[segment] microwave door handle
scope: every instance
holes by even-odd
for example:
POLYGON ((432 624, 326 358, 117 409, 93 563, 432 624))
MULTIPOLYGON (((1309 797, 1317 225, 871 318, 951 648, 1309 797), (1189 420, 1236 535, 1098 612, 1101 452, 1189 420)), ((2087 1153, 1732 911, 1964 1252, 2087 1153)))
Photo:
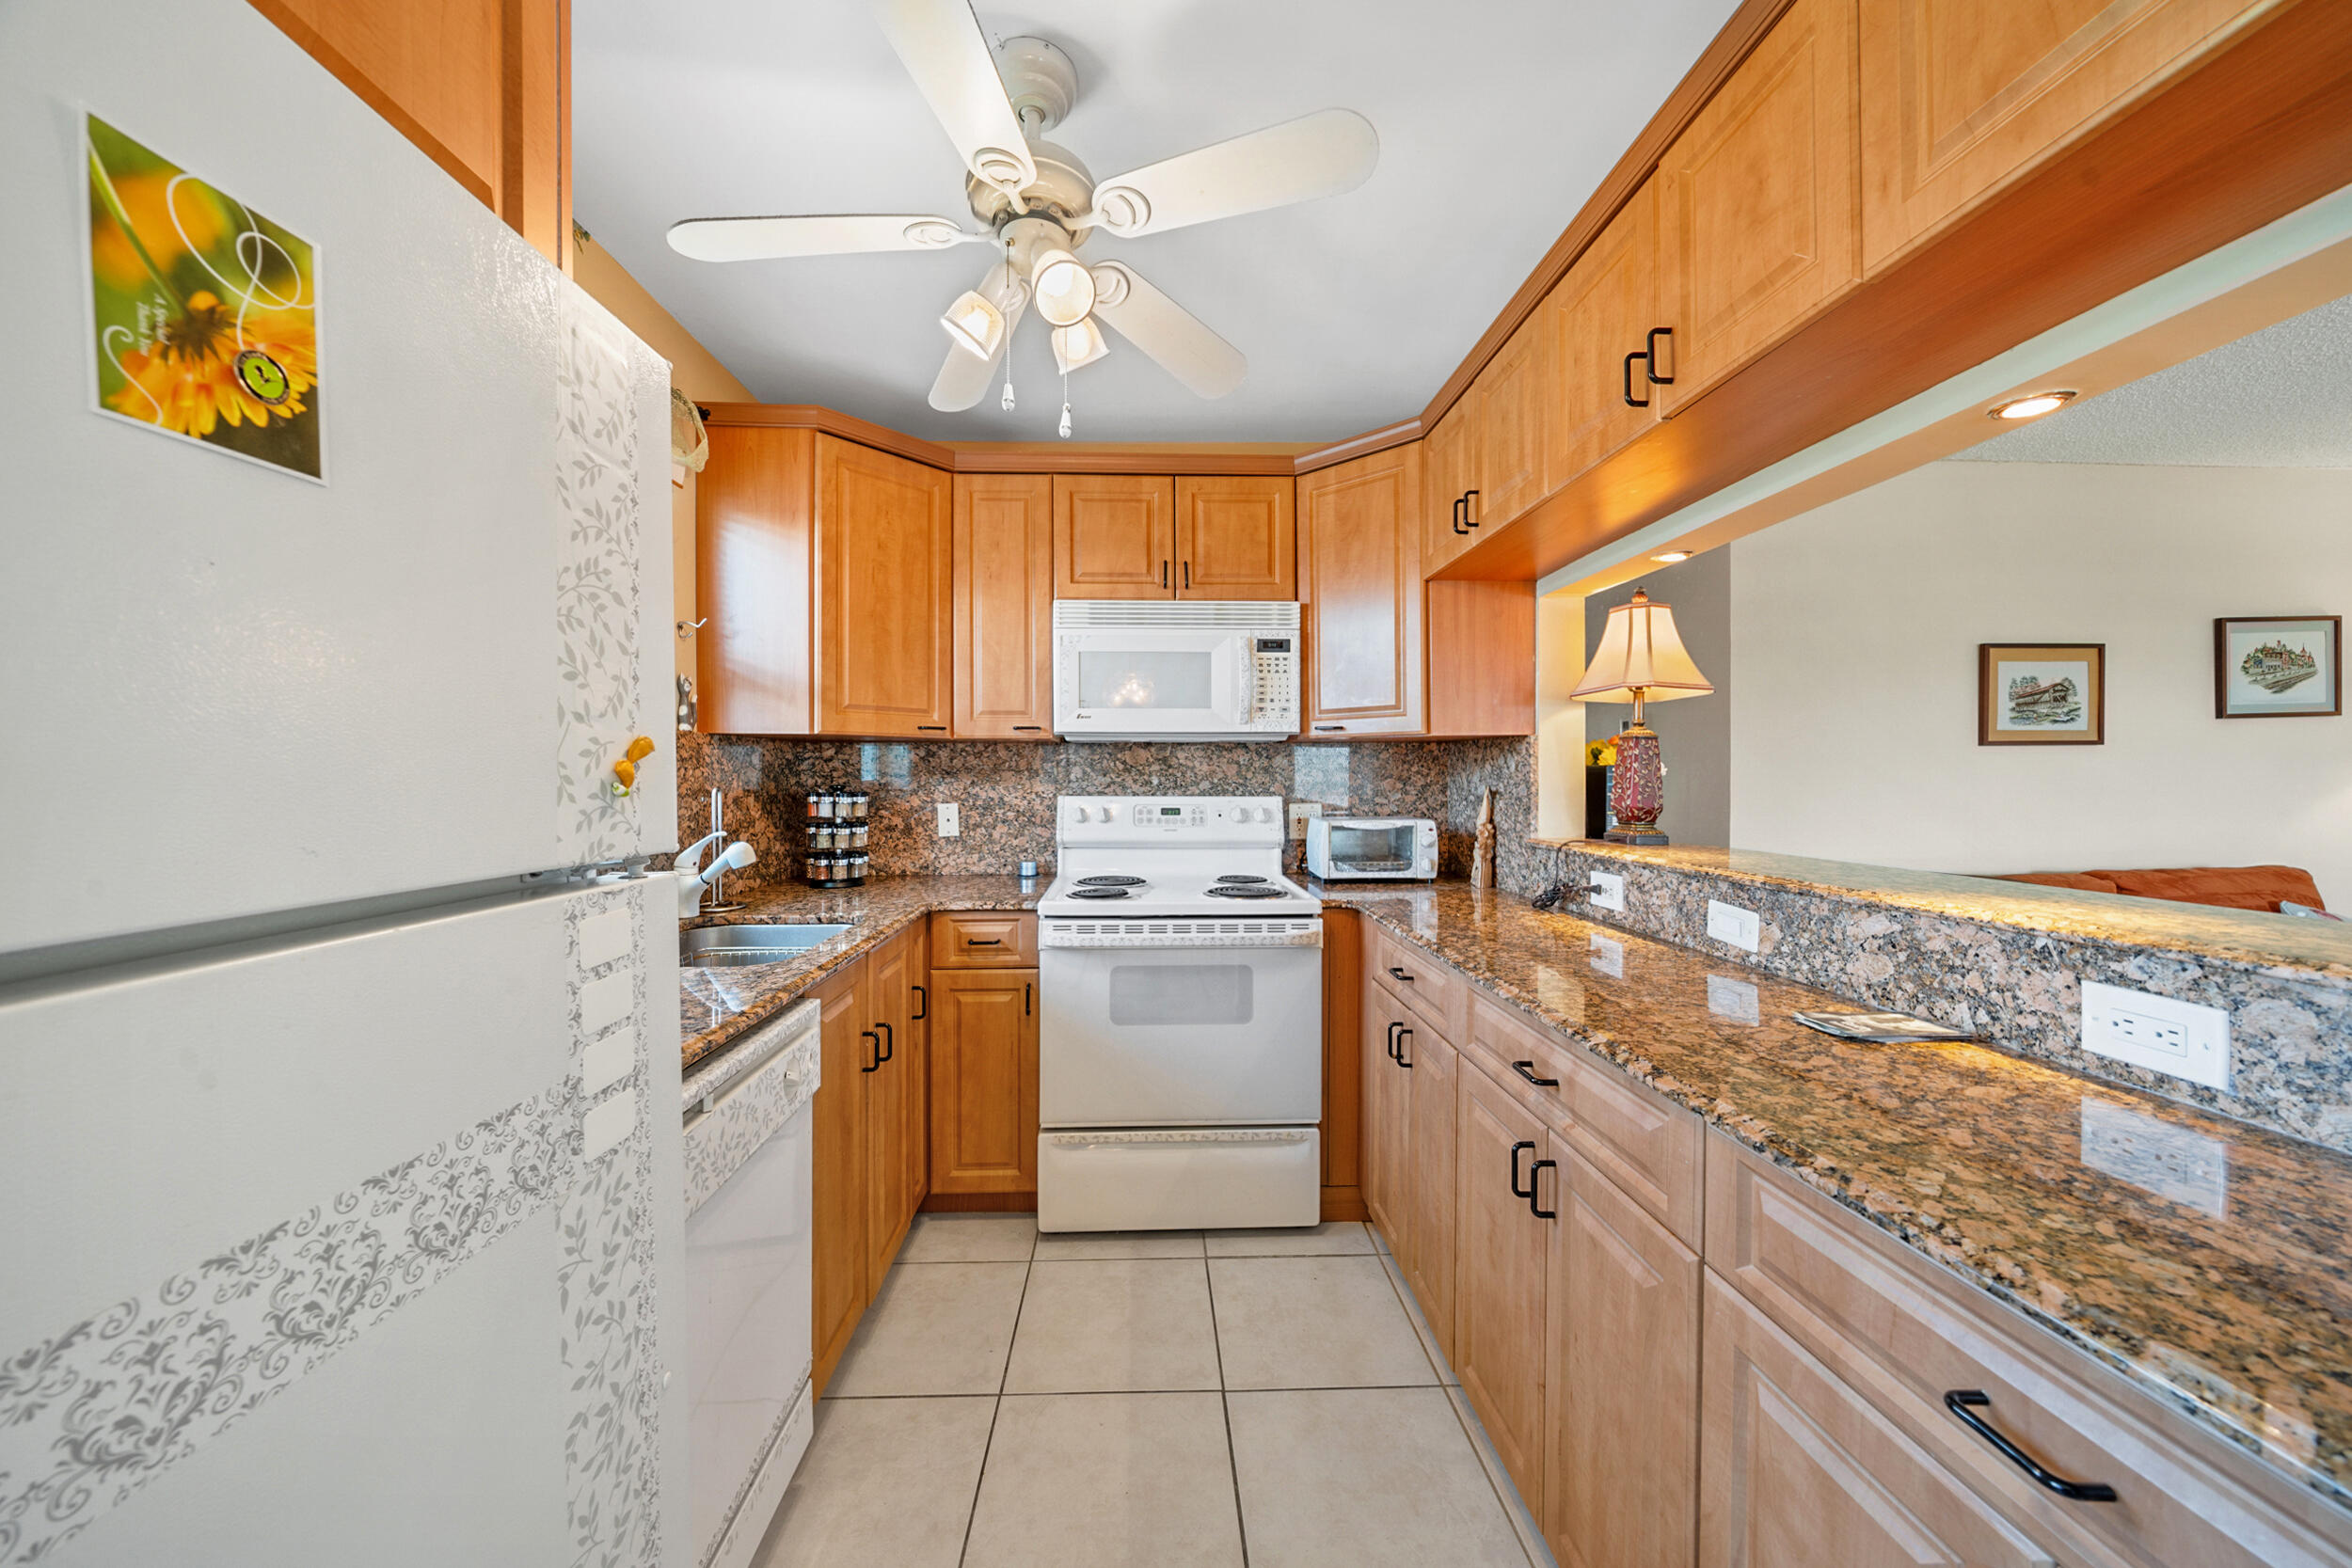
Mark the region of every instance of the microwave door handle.
POLYGON ((1237 640, 1243 651, 1236 659, 1238 681, 1238 705, 1236 710, 1241 724, 1248 725, 1254 720, 1254 651, 1250 639, 1245 637, 1237 640))

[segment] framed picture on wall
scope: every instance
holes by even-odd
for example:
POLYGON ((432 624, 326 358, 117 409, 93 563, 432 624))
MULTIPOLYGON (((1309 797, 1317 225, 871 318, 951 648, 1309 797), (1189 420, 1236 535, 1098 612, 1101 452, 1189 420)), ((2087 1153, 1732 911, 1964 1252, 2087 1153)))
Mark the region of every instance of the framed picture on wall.
POLYGON ((2097 745, 2105 740, 2105 644, 2025 644, 1979 643, 1979 745, 2097 745))
POLYGON ((2342 714, 2342 616, 2216 618, 2215 624, 2216 708, 2217 719, 2335 715, 2342 714))

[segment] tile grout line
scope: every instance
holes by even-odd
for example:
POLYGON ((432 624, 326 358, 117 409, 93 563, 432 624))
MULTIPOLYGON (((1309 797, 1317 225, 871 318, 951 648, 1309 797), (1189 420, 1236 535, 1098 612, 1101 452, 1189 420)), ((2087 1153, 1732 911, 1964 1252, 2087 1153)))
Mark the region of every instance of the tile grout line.
POLYGON ((977 1503, 984 1486, 987 1466, 993 1448, 994 1429, 1001 1415, 1005 1387, 1009 1378, 1010 1360, 1017 1338, 1021 1316, 1025 1307, 1026 1288, 1034 1267, 1037 1238, 1033 1228, 1030 1257, 1024 1263, 1024 1279, 1011 1333, 1008 1339, 1005 1364, 1000 1372, 999 1388, 992 1406, 991 1420, 975 1482, 972 1503, 967 1513, 966 1528, 959 1555, 959 1568, 968 1556, 972 1532, 977 1519, 977 1503))
POLYGON ((1213 1271, 1206 1254, 1204 1238, 1203 1274, 1211 1314, 1212 1340, 1216 1358, 1219 1402, 1228 1446, 1229 1474, 1232 1488, 1238 1539, 1242 1556, 1242 1568, 1248 1568, 1249 1558, 1247 1535, 1247 1524, 1239 1490, 1237 1457, 1232 1436, 1230 1400, 1222 1360, 1221 1336, 1216 1310, 1213 1271))

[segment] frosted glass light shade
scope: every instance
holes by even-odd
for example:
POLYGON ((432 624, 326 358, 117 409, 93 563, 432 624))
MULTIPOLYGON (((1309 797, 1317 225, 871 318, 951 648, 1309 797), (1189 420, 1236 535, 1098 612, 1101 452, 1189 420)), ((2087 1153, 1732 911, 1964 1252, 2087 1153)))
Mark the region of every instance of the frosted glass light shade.
POLYGON ((1056 327, 1050 336, 1057 368, 1064 374, 1103 358, 1107 355, 1108 346, 1103 333, 1091 319, 1088 317, 1072 325, 1056 327))
POLYGON ((1031 276, 1033 301, 1040 314, 1054 327, 1070 327, 1088 318, 1096 302, 1096 287, 1090 273, 1070 251, 1057 248, 1041 252, 1037 258, 1031 276))
POLYGON ((1633 704, 1638 696, 1651 702, 1703 695, 1714 690, 1681 643, 1669 605, 1650 601, 1644 590, 1637 590, 1630 603, 1611 608, 1598 645, 1571 695, 1582 701, 1633 704))
POLYGON ((983 360, 992 359, 1002 341, 1006 328, 1005 316, 998 307, 977 291, 966 291, 954 301, 939 320, 955 344, 983 360))

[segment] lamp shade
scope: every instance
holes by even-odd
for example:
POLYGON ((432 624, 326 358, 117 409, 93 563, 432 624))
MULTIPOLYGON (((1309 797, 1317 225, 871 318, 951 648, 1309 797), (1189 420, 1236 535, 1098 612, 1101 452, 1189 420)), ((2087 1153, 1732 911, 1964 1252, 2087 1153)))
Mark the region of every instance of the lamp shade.
POLYGON ((1708 694, 1714 689, 1689 656, 1676 628, 1670 606, 1650 601, 1639 588, 1629 603, 1611 608, 1598 645, 1571 695, 1590 702, 1632 703, 1639 697, 1652 702, 1708 694))

